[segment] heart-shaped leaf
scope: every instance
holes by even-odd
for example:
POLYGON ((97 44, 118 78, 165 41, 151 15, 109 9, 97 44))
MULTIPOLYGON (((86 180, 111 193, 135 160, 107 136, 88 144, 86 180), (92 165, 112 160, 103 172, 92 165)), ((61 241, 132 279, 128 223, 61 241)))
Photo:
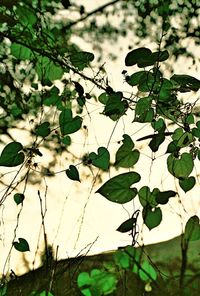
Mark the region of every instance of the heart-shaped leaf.
POLYGON ((190 191, 195 185, 196 184, 196 180, 195 177, 191 176, 186 179, 180 180, 179 179, 179 184, 181 188, 182 188, 184 192, 190 191))
POLYGON ((18 193, 17 192, 14 196, 14 200, 17 205, 18 205, 23 202, 24 198, 25 198, 24 194, 18 193))
POLYGON ((191 217, 190 217, 186 224, 185 229, 184 238, 187 242, 191 241, 195 241, 200 239, 200 228, 199 219, 196 215, 191 217))
POLYGON ((136 164, 139 159, 140 154, 138 150, 137 149, 133 150, 132 149, 134 148, 134 144, 130 136, 125 134, 123 136, 124 140, 122 140, 123 144, 122 145, 118 150, 116 154, 115 166, 118 167, 122 167, 127 168, 132 167, 136 164))
POLYGON ((69 167, 70 168, 66 170, 66 174, 68 177, 68 178, 72 180, 81 182, 79 177, 79 173, 77 169, 74 165, 70 165, 69 167))
POLYGON ((148 186, 144 186, 139 190, 138 194, 141 205, 144 207, 148 206, 155 207, 157 206, 157 203, 156 198, 160 191, 158 188, 154 188, 152 192, 151 192, 149 187, 148 186))
POLYGON ((78 116, 74 117, 73 119, 72 114, 72 113, 71 109, 66 109, 62 111, 59 117, 60 130, 61 130, 62 135, 65 135, 69 134, 74 133, 80 129, 82 124, 82 118, 78 116))
POLYGON ((136 64, 144 59, 152 53, 150 49, 143 47, 139 48, 138 48, 131 51, 126 55, 125 61, 125 65, 128 66, 132 66, 136 64))
POLYGON ((98 149, 98 153, 92 152, 89 155, 89 160, 91 160, 93 165, 106 171, 108 170, 110 162, 110 155, 108 150, 104 147, 99 147, 98 149))
POLYGON ((169 58, 169 54, 167 50, 156 52, 152 53, 150 49, 143 47, 132 50, 128 53, 125 59, 125 65, 128 66, 132 66, 136 64, 137 64, 137 66, 141 68, 153 65, 157 62, 155 61, 164 61, 168 59, 169 58))
POLYGON ((0 166, 4 166, 11 167, 17 166, 23 163, 24 161, 24 153, 19 151, 23 150, 23 147, 21 143, 17 142, 12 142, 7 145, 6 146, 3 150, 0 157, 0 166))
POLYGON ((152 138, 152 139, 149 144, 150 149, 154 152, 158 151, 160 145, 164 142, 165 138, 165 134, 163 130, 162 132, 158 132, 160 133, 154 135, 152 138))
POLYGON ((132 230, 134 225, 136 222, 136 218, 132 218, 134 217, 130 218, 122 223, 117 229, 117 231, 124 233, 128 232, 132 230))
POLYGON ((151 206, 146 206, 145 208, 144 206, 142 213, 143 219, 145 224, 149 229, 150 230, 156 227, 161 223, 162 219, 162 213, 160 208, 159 207, 155 208, 149 207, 151 206))
POLYGON ((97 193, 99 193, 109 200, 116 203, 123 204, 132 200, 137 194, 137 189, 135 188, 130 188, 131 185, 135 183, 140 181, 141 178, 139 174, 135 172, 131 172, 127 173, 124 173, 116 176, 112 178, 102 185, 97 191, 97 193))
POLYGON ((194 164, 193 159, 191 154, 185 152, 178 158, 174 157, 174 155, 172 154, 168 156, 167 161, 168 170, 171 174, 177 178, 182 179, 187 179, 192 171, 194 166, 194 164))
POLYGON ((200 87, 200 80, 199 80, 192 76, 188 75, 178 75, 174 74, 171 78, 170 80, 173 82, 175 82, 176 85, 180 87, 180 91, 183 92, 192 90, 193 91, 198 91, 200 87))
POLYGON ((29 249, 29 245, 28 243, 25 239, 21 238, 18 239, 19 242, 13 242, 13 245, 17 251, 21 252, 25 252, 31 250, 29 249))
POLYGON ((50 133, 50 123, 48 122, 43 122, 43 123, 36 127, 36 128, 35 132, 37 136, 40 136, 44 138, 48 136, 50 133))

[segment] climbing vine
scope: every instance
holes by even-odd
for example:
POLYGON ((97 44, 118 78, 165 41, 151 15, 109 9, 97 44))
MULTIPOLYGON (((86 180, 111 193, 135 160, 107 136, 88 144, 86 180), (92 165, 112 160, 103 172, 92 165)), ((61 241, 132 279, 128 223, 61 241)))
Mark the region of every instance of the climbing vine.
MULTIPOLYGON (((0 199, 0 205, 3 206, 7 198, 11 196, 16 206, 21 207, 20 214, 26 199, 26 191, 32 176, 39 174, 43 177, 54 177, 58 174, 64 174, 73 182, 85 182, 80 172, 80 166, 87 166, 91 169, 97 167, 99 176, 103 174, 108 179, 96 188, 96 193, 111 202, 119 204, 125 204, 137 198, 140 202, 143 222, 150 231, 162 223, 163 208, 170 200, 177 197, 178 192, 170 189, 153 188, 147 183, 141 187, 142 176, 136 166, 140 161, 141 152, 136 143, 146 141, 153 156, 161 149, 162 144, 166 144, 166 166, 168 171, 177 181, 180 189, 186 193, 194 188, 198 181, 194 173, 195 164, 200 161, 200 125, 198 104, 200 98, 185 101, 181 95, 188 94, 194 95, 200 90, 200 80, 185 73, 166 75, 164 66, 173 55, 162 45, 170 27, 168 20, 164 17, 156 51, 149 47, 135 47, 123 56, 124 68, 122 74, 126 84, 132 88, 130 95, 119 89, 114 89, 109 80, 106 73, 101 77, 102 66, 96 71, 93 67, 95 54, 81 49, 71 42, 71 32, 63 33, 63 26, 53 18, 62 4, 67 10, 71 5, 69 1, 53 1, 52 8, 49 1, 0 1, 0 36, 1 40, 0 61, 0 109, 1 113, 0 124, 2 147, 0 162, 1 167, 16 168, 16 173, 8 186, 2 176, 3 192, 0 199), (132 124, 150 125, 152 132, 134 141, 130 134, 124 133, 112 162, 110 148, 99 145, 97 151, 90 151, 79 160, 70 150, 74 134, 87 129, 84 123, 84 112, 91 101, 98 103, 101 107, 101 117, 107 117, 116 124, 128 115, 133 117, 132 124), (73 160, 64 170, 56 172, 56 155, 68 152, 73 160), (28 131, 30 138, 29 145, 10 131, 20 127, 21 122, 24 123, 22 129, 28 131), (41 147, 45 147, 54 156, 55 160, 47 165, 42 164, 43 153, 41 147), (59 89, 56 83, 57 79, 63 84, 59 89), (39 167, 36 158, 42 159, 39 167), (110 172, 112 168, 116 169, 114 175, 110 172), (23 190, 18 189, 22 184, 23 190), (89 87, 84 86, 89 82, 89 87)), ((122 233, 130 233, 133 246, 116 255, 115 262, 123 269, 130 268, 143 280, 147 282, 156 280, 158 274, 148 260, 141 264, 132 252, 137 240, 137 225, 140 212, 137 208, 116 230, 122 233), (130 262, 130 257, 136 258, 133 267, 130 262)), ((84 295, 108 295, 116 289, 117 280, 112 272, 93 269, 90 273, 82 272, 78 278, 78 286, 84 295), (85 290, 85 285, 90 286, 85 290)), ((190 241, 200 240, 200 231, 199 218, 195 215, 188 219, 182 240, 183 260, 190 241)), ((10 252, 14 248, 20 252, 27 252, 30 248, 26 238, 17 236, 18 219, 10 252)), ((181 276, 184 277, 184 263, 181 276)), ((44 221, 45 211, 41 211, 44 221)), ((84 14, 83 6, 79 13, 84 14)))

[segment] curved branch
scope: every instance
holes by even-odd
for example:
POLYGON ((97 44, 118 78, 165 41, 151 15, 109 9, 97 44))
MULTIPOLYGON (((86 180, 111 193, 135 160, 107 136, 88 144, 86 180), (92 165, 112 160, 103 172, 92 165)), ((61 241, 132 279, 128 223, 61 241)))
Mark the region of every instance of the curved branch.
POLYGON ((80 18, 75 21, 71 22, 65 26, 64 27, 63 29, 69 29, 73 26, 79 23, 84 21, 85 20, 89 17, 99 12, 101 12, 106 8, 109 6, 121 1, 122 0, 115 0, 111 1, 95 9, 90 12, 86 13, 83 17, 80 18))
POLYGON ((79 71, 74 67, 68 64, 67 63, 64 59, 64 58, 58 55, 57 57, 53 56, 52 53, 49 52, 42 49, 40 49, 29 44, 27 44, 22 41, 21 41, 14 37, 4 33, 5 32, 0 32, 0 37, 8 38, 9 40, 18 44, 26 47, 35 52, 40 54, 40 55, 48 57, 49 59, 58 64, 64 68, 72 71, 76 74, 78 75, 85 80, 89 81, 95 85, 99 88, 105 91, 106 91, 106 87, 105 87, 99 83, 94 79, 86 75, 79 71))

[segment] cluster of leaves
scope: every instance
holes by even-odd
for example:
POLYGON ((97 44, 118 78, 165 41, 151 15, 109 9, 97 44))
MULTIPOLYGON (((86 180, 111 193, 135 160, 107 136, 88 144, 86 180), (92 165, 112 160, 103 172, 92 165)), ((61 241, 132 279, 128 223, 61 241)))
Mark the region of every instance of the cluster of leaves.
MULTIPOLYGON (((160 274, 160 270, 155 268, 149 261, 146 257, 141 249, 137 249, 131 246, 126 247, 118 250, 113 254, 113 258, 114 262, 108 262, 104 263, 104 267, 100 269, 94 269, 89 272, 81 272, 78 276, 77 280, 77 284, 81 291, 83 295, 88 296, 99 295, 97 296, 109 295, 113 293, 117 288, 119 281, 122 276, 123 272, 129 271, 134 273, 138 275, 140 279, 144 284, 144 290, 147 292, 151 292, 152 288, 152 284, 157 280, 160 274)), ((194 241, 200 239, 200 229, 199 218, 196 216, 192 216, 188 221, 185 228, 184 241, 184 248, 188 248, 189 242, 194 241)), ((165 281, 169 281, 168 277, 166 277, 165 281)))
POLYGON ((130 271, 138 275, 140 279, 144 282, 146 290, 151 289, 150 282, 157 280, 157 272, 150 263, 146 260, 141 260, 141 256, 140 252, 131 246, 127 246, 127 247, 121 250, 116 251, 113 255, 113 262, 105 263, 105 267, 101 269, 94 269, 89 272, 81 272, 78 276, 77 280, 77 284, 80 289, 82 294, 86 296, 93 296, 97 295, 100 296, 112 294, 117 288, 118 283, 124 272, 130 271), (120 273, 118 272, 120 269, 120 273))
MULTIPOLYGON (((168 35, 164 42, 164 47, 170 51, 175 58, 182 56, 191 57, 195 62, 196 58, 194 55, 187 47, 184 41, 189 38, 193 39, 196 45, 199 45, 199 35, 200 29, 198 19, 200 5, 198 0, 189 1, 189 0, 178 1, 174 0, 161 1, 151 0, 142 0, 134 1, 130 0, 124 1, 119 0, 117 1, 108 1, 109 6, 104 7, 104 5, 98 9, 99 16, 91 13, 89 18, 86 19, 84 28, 79 28, 75 33, 94 44, 95 49, 97 49, 102 53, 101 43, 105 40, 109 39, 110 42, 117 42, 119 37, 126 37, 131 29, 134 34, 134 41, 143 39, 147 37, 153 42, 158 42, 158 32, 162 26, 169 29, 168 35), (118 22, 112 22, 113 17, 118 18, 118 22), (174 20, 176 20, 178 25, 174 25, 174 20)), ((70 27, 70 23, 64 26, 65 29, 70 27)), ((114 57, 112 52, 110 57, 114 57)), ((132 46, 130 41, 130 47, 132 46)))
MULTIPOLYGON (((200 160, 200 122, 193 112, 195 103, 184 102, 179 95, 184 93, 197 92, 200 88, 200 81, 194 77, 184 74, 174 74, 169 78, 165 78, 161 70, 161 64, 169 59, 169 53, 165 47, 161 51, 161 43, 157 52, 152 52, 149 48, 141 47, 131 50, 127 55, 124 62, 126 67, 138 66, 139 70, 130 74, 124 71, 125 80, 129 86, 136 88, 137 94, 129 98, 125 97, 122 91, 112 89, 109 85, 99 84, 97 79, 86 76, 83 71, 94 59, 93 53, 82 51, 70 42, 70 32, 63 38, 63 26, 56 23, 52 17, 63 4, 65 8, 72 7, 65 1, 40 1, 40 6, 37 5, 38 1, 25 1, 15 0, 11 1, 1 1, 0 16, 0 36, 2 43, 2 48, 0 52, 1 72, 0 93, 0 104, 2 117, 0 127, 3 135, 7 135, 11 141, 4 147, 0 156, 0 166, 13 167, 27 168, 26 172, 28 176, 32 168, 32 162, 35 156, 43 156, 40 150, 42 145, 57 153, 69 147, 71 143, 71 135, 79 131, 84 127, 82 112, 91 96, 86 91, 80 82, 70 76, 71 71, 104 91, 97 99, 103 109, 102 114, 114 121, 118 121, 130 111, 133 115, 133 124, 137 122, 143 124, 149 123, 153 130, 152 134, 138 140, 150 139, 149 146, 152 153, 156 153, 165 141, 167 136, 171 137, 166 151, 167 156, 167 168, 170 174, 178 180, 181 189, 186 192, 192 189, 196 183, 196 178, 192 174, 195 162, 200 160), (29 131, 32 137, 31 146, 25 147, 10 135, 10 128, 18 126, 19 121, 25 121, 31 114, 34 118, 34 125, 29 131), (65 84, 63 91, 60 95, 59 89, 54 85, 54 80, 62 80, 65 84), (23 92, 25 82, 29 87, 29 93, 23 92), (63 78, 64 73, 68 75, 69 81, 63 78), (52 121, 52 110, 56 111, 52 121), (168 123, 173 127, 169 132, 168 123), (42 115, 38 120, 38 114, 42 115)), ((158 226, 162 220, 162 206, 168 203, 169 199, 176 196, 177 192, 170 190, 162 191, 158 188, 150 189, 147 185, 139 189, 131 186, 141 180, 140 174, 131 169, 140 161, 140 153, 132 139, 128 134, 124 134, 121 145, 116 152, 113 166, 117 169, 127 169, 126 173, 121 173, 111 178, 100 187, 97 192, 113 203, 123 204, 133 200, 137 195, 141 204, 144 223, 150 230, 158 226)), ((79 288, 89 285, 95 295, 100 291, 106 295, 115 289, 116 280, 111 274, 95 269, 89 274, 79 275, 79 288)), ((83 162, 98 168, 103 172, 108 172, 111 165, 109 150, 105 147, 99 147, 97 152, 91 151, 83 162)), ((185 243, 200 238, 199 219, 195 216, 189 219, 185 229, 185 243)), ((73 181, 82 181, 77 166, 70 164, 65 171, 67 177, 73 181)), ((137 221, 134 216, 121 224, 117 230, 123 233, 132 231, 137 221)), ((29 251, 29 244, 23 237, 12 243, 15 249, 21 252, 29 251)), ((26 199, 25 192, 14 194, 14 202, 21 207, 26 199)), ((164 16, 166 9, 170 17, 170 3, 166 2, 162 7, 156 4, 160 16, 164 16)), ((1 203, 18 187, 11 185, 1 199, 1 203)), ((151 269, 145 262, 139 273, 143 280, 145 276, 143 269, 151 269)), ((140 8, 136 5, 140 15, 143 4, 140 8)), ((133 5, 128 1, 123 5, 133 5)), ((152 12, 151 6, 146 12, 152 12)))
MULTIPOLYGON (((141 98, 141 95, 134 104, 135 113, 133 122, 145 123, 149 122, 155 132, 151 135, 138 140, 144 140, 150 138, 149 147, 153 153, 157 152, 167 136, 171 135, 171 140, 168 145, 166 153, 169 154, 167 161, 167 166, 168 170, 173 176, 179 180, 180 187, 186 192, 192 189, 196 183, 195 177, 191 176, 194 166, 195 159, 200 160, 200 151, 198 143, 200 139, 198 118, 196 119, 192 111, 192 104, 181 101, 178 94, 187 92, 196 91, 200 88, 200 81, 192 76, 186 75, 174 75, 169 79, 164 78, 162 73, 159 68, 160 63, 168 59, 169 53, 165 50, 152 53, 150 49, 141 47, 133 50, 128 53, 125 59, 125 65, 129 67, 136 65, 145 70, 135 72, 129 76, 126 72, 126 80, 128 84, 134 87, 136 86, 140 92, 144 94, 141 98), (171 132, 169 132, 165 122, 170 121, 177 127, 171 132), (146 70, 145 68, 150 66, 153 68, 146 70)), ((140 181, 141 177, 137 172, 128 172, 116 176, 110 179, 96 191, 111 201, 122 204, 130 201, 138 195, 141 204, 143 208, 142 213, 145 225, 150 229, 159 225, 162 220, 162 212, 159 205, 167 204, 170 198, 176 196, 176 192, 169 190, 161 192, 158 188, 154 188, 152 192, 148 186, 142 187, 139 191, 131 185, 140 181)), ((103 98, 102 94, 99 99, 105 106, 103 113, 114 121, 125 115, 127 108, 124 103, 132 105, 132 101, 124 100, 122 94, 118 92, 109 95, 105 93, 103 98)), ((140 153, 137 149, 133 150, 134 144, 129 135, 124 135, 123 143, 116 153, 116 159, 115 166, 125 168, 132 168, 139 160, 140 153)), ((129 219, 127 233, 133 227, 134 219, 131 224, 129 219)))

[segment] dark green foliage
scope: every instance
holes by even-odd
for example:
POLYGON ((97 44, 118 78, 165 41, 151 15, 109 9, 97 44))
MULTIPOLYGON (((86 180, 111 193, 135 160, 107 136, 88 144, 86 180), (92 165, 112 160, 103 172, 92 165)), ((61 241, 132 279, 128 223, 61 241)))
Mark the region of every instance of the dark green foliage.
MULTIPOLYGON (((0 125, 2 149, 0 160, 0 166, 9 167, 21 166, 1 198, 2 204, 9 195, 13 194, 14 201, 22 211, 25 201, 25 193, 32 173, 33 181, 39 171, 39 180, 54 176, 58 173, 65 173, 70 180, 84 183, 84 177, 80 177, 78 168, 81 166, 90 172, 94 182, 92 188, 96 185, 97 178, 106 175, 107 181, 100 185, 96 192, 112 202, 122 205, 131 201, 137 197, 140 201, 143 222, 150 231, 161 224, 163 207, 178 196, 180 187, 183 194, 193 189, 198 182, 192 171, 200 159, 199 141, 200 137, 200 126, 198 104, 198 99, 185 102, 183 95, 188 92, 192 97, 200 88, 200 80, 184 73, 167 72, 172 58, 176 59, 180 56, 190 56, 195 64, 195 57, 183 45, 184 38, 191 38, 199 45, 199 26, 195 24, 198 17, 199 2, 186 0, 180 1, 114 1, 104 5, 95 11, 87 12, 87 8, 81 4, 65 0, 45 1, 36 1, 0 0, 0 37, 1 41, 0 60, 0 106, 1 116, 0 125), (122 72, 128 87, 133 89, 128 93, 110 85, 110 79, 102 66, 96 71, 95 67, 101 59, 98 54, 82 50, 72 42, 74 36, 92 40, 91 44, 97 47, 101 55, 103 41, 107 39, 113 47, 112 41, 117 42, 119 36, 124 36, 129 33, 128 28, 134 28, 134 33, 142 40, 148 36, 153 45, 143 47, 137 42, 130 42, 129 52, 123 53, 124 65, 131 71, 130 76, 126 70, 122 72), (74 133, 86 135, 90 128, 84 121, 90 118, 89 104, 101 106, 100 114, 115 122, 115 127, 127 116, 131 116, 131 134, 127 133, 124 125, 123 139, 119 141, 120 146, 115 151, 111 151, 109 146, 114 129, 108 142, 97 147, 95 152, 87 151, 84 156, 77 156, 72 147, 74 133), (168 154, 165 162, 168 172, 177 180, 177 191, 154 188, 136 171, 140 164, 146 171, 146 163, 140 163, 143 151, 139 144, 147 140, 152 162, 167 144, 164 154, 168 154), (58 12, 63 8, 80 16, 78 20, 57 20, 58 12), (151 130, 149 134, 138 139, 139 143, 133 141, 136 127, 139 123, 142 128, 147 125, 151 130), (23 129, 30 135, 27 146, 15 140, 19 136, 12 131, 17 128, 23 129), (59 172, 54 172, 58 155, 68 161, 65 169, 59 172), (121 13, 119 24, 114 27, 109 20, 111 14, 121 13), (51 153, 53 161, 46 165, 42 163, 47 151, 51 153), (179 29, 175 29, 172 24, 175 19, 179 20, 179 29), (41 159, 41 168, 36 167, 38 155, 41 159), (19 184, 24 186, 23 193, 15 193, 20 191, 19 184), (132 185, 142 181, 139 189, 132 185), (102 91, 96 100, 96 89, 102 91), (61 87, 57 87, 56 79, 61 82, 61 87), (102 19, 99 23, 98 14, 101 14, 102 19), (80 23, 84 24, 76 27, 80 23)), ((117 228, 118 232, 131 234, 132 245, 116 255, 115 260, 121 272, 128 270, 137 274, 144 284, 147 291, 158 278, 158 272, 147 258, 141 262, 137 253, 133 248, 137 239, 137 219, 140 211, 137 210, 117 228)), ((117 273, 113 266, 107 265, 107 269, 97 268, 81 272, 77 278, 77 285, 84 296, 100 296, 116 293, 118 281, 117 273)), ((186 253, 189 242, 200 239, 199 217, 193 216, 186 223, 182 244, 182 264, 180 275, 180 286, 182 286, 187 258, 186 253)), ((21 237, 16 242, 13 238, 13 247, 20 252, 29 251, 29 243, 21 237)), ((54 295, 42 289, 41 293, 33 291, 32 295, 54 295)), ((17 229, 21 212, 18 213, 15 235, 17 229)))
POLYGON ((29 245, 27 241, 23 238, 19 238, 18 241, 20 242, 13 242, 13 245, 16 250, 20 252, 25 252, 30 250, 29 247, 29 245))
POLYGON ((79 181, 80 183, 79 173, 77 169, 74 165, 70 165, 69 167, 70 168, 66 170, 66 174, 68 178, 75 181, 79 181))
POLYGON ((24 150, 23 149, 23 146, 18 142, 13 142, 11 143, 10 143, 5 147, 1 153, 0 160, 0 166, 5 166, 10 167, 17 166, 23 163, 24 161, 24 153, 20 151, 24 150))
POLYGON ((134 172, 128 172, 130 173, 126 173, 118 175, 114 177, 109 180, 102 186, 97 190, 97 193, 99 193, 105 197, 110 201, 122 204, 131 201, 137 194, 137 190, 136 188, 132 188, 131 185, 140 181, 140 176, 138 173, 134 172))
POLYGON ((14 193, 14 200, 17 205, 21 204, 23 201, 25 197, 24 194, 20 193, 16 193, 15 195, 14 193))
POLYGON ((88 157, 92 164, 97 167, 103 170, 107 171, 109 169, 110 161, 110 155, 108 150, 104 147, 99 147, 98 149, 98 153, 96 154, 95 152, 91 152, 88 157))

